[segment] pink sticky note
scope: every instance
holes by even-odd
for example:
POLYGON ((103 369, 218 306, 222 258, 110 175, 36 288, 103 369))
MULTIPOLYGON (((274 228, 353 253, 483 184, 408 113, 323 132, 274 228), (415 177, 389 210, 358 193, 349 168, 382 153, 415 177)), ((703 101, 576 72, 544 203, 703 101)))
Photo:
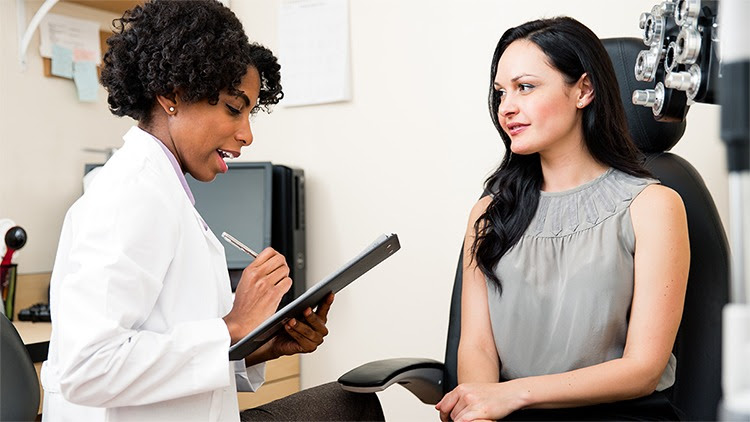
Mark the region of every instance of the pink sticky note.
POLYGON ((96 52, 90 50, 79 48, 75 48, 73 51, 73 62, 97 62, 96 52))

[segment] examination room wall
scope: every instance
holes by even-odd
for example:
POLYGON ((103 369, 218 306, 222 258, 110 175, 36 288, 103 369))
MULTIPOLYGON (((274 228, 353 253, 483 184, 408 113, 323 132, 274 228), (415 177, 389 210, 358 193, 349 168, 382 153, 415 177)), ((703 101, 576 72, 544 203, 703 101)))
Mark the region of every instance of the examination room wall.
MULTIPOLYGON (((641 12, 650 10, 657 1, 519 1, 350 0, 352 102, 290 108, 279 105, 270 116, 258 116, 254 126, 255 142, 244 159, 266 159, 303 167, 307 173, 309 281, 314 282, 342 263, 381 232, 397 232, 403 249, 340 294, 330 313, 330 334, 316 353, 302 357, 302 385, 307 387, 330 381, 361 363, 384 358, 421 356, 443 361, 451 287, 470 208, 481 193, 483 180, 498 163, 503 150, 500 138, 491 123, 486 106, 490 61, 497 41, 506 28, 531 19, 566 14, 583 21, 601 37, 639 36, 638 19, 641 12)), ((695 105, 690 111, 687 133, 675 150, 692 162, 705 179, 726 222, 727 200, 724 148, 718 136, 719 124, 718 106, 695 105)), ((243 21, 250 37, 278 51, 279 0, 234 1, 231 5, 243 21)), ((388 420, 436 420, 435 409, 418 401, 399 385, 379 394, 388 420)))
MULTIPOLYGON (((26 54, 27 68, 22 71, 18 56, 17 7, 16 0, 0 0, 0 177, 0 218, 10 218, 27 230, 28 242, 14 257, 20 273, 49 272, 52 267, 64 215, 70 205, 81 195, 84 164, 88 162, 104 162, 105 154, 85 152, 83 148, 101 149, 122 146, 122 135, 134 121, 128 118, 117 118, 108 111, 105 90, 99 86, 97 102, 83 103, 78 101, 73 80, 43 76, 42 60, 39 54, 39 30, 35 32, 26 54)), ((115 15, 105 12, 69 3, 58 3, 51 12, 100 22, 102 30, 108 30, 115 15)), ((40 6, 42 1, 26 1, 27 23, 40 6)))
MULTIPOLYGON (((502 143, 490 121, 486 107, 490 59, 498 38, 506 28, 533 18, 566 14, 581 20, 602 37, 640 36, 637 24, 640 12, 650 10, 657 0, 595 1, 407 0, 350 0, 352 100, 344 103, 288 108, 280 103, 270 115, 258 115, 253 122, 255 142, 243 152, 242 160, 265 160, 304 168, 307 178, 308 280, 312 283, 329 274, 383 232, 397 232, 403 249, 339 294, 329 316, 330 334, 318 351, 302 358, 302 383, 304 388, 333 380, 358 364, 382 358, 414 356, 443 360, 450 295, 456 264, 470 208, 482 190, 482 181, 501 159, 502 143)), ((97 103, 78 103, 72 81, 42 76, 37 32, 27 53, 28 69, 21 71, 17 58, 16 1, 0 1, 0 217, 10 217, 29 231, 29 242, 16 259, 21 273, 51 271, 64 213, 80 194, 83 163, 101 161, 104 156, 81 151, 85 147, 101 148, 121 146, 121 136, 133 122, 112 116, 107 109, 105 91, 100 88, 97 103)), ((686 135, 674 151, 689 160, 702 174, 727 225, 728 203, 724 148, 719 138, 719 107, 698 104, 691 108, 686 135)), ((243 21, 249 37, 278 50, 279 0, 232 0, 231 6, 243 21)), ((437 414, 398 385, 379 395, 388 420, 436 420, 437 414)), ((54 10, 100 21, 106 26, 113 16, 74 5, 60 3, 54 10)), ((42 2, 27 0, 28 20, 42 2)))

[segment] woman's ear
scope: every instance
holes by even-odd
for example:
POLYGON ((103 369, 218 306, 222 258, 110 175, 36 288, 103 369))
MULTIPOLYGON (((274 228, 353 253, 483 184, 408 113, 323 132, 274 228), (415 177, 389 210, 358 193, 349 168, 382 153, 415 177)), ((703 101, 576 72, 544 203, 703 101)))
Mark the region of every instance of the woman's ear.
POLYGON ((576 85, 578 94, 577 101, 577 105, 579 109, 585 108, 587 106, 593 101, 594 97, 594 90, 592 82, 587 73, 584 73, 579 79, 576 85))
POLYGON ((166 96, 157 95, 156 98, 157 101, 166 114, 171 116, 177 113, 177 102, 176 95, 173 93, 166 96))

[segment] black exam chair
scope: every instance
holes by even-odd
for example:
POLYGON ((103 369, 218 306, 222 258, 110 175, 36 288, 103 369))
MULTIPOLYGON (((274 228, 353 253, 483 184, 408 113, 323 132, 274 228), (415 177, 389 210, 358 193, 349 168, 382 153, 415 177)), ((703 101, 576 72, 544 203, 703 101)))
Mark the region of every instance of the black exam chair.
MULTIPOLYGON (((603 39, 614 65, 631 133, 637 145, 647 156, 646 166, 662 183, 678 192, 684 201, 687 212, 691 254, 691 263, 684 312, 674 349, 677 365, 675 385, 667 392, 676 406, 681 409, 687 420, 715 420, 721 391, 721 311, 728 301, 729 267, 729 250, 726 236, 714 203, 701 177, 691 165, 679 156, 666 152, 676 144, 684 133, 686 123, 662 123, 655 120, 650 108, 635 106, 630 102, 633 90, 652 88, 653 84, 635 81, 633 70, 637 54, 646 47, 639 38, 603 39)), ((338 381, 345 390, 363 392, 381 391, 396 382, 411 391, 424 403, 435 404, 457 385, 457 354, 460 332, 462 269, 461 254, 459 258, 452 295, 445 359, 444 363, 428 359, 414 358, 388 359, 365 364, 341 376, 338 381)), ((716 137, 705 142, 720 142, 718 132, 716 137)))
POLYGON ((40 393, 38 380, 34 365, 20 336, 13 325, 4 314, 0 316, 0 421, 36 421, 40 400, 40 393))

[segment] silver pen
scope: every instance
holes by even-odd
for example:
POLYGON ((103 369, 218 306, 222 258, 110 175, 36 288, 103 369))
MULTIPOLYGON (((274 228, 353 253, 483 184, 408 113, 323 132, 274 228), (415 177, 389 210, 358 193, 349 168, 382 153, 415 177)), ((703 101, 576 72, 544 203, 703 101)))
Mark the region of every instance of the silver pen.
POLYGON ((236 247, 238 249, 246 253, 254 258, 257 258, 258 253, 254 251, 232 236, 226 232, 223 232, 221 236, 229 243, 236 247))

